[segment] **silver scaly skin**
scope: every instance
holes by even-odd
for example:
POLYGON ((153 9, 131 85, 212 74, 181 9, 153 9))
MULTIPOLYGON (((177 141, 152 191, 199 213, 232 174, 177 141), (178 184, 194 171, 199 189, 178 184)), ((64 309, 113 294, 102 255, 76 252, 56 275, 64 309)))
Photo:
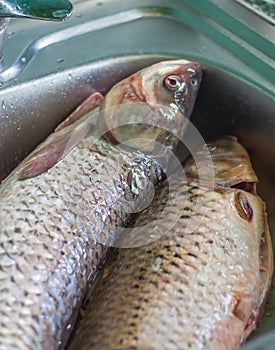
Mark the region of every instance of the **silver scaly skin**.
MULTIPOLYGON (((207 349, 232 350, 240 346, 257 325, 270 289, 273 269, 273 257, 264 204, 256 192, 255 186, 257 179, 246 152, 234 137, 226 137, 208 145, 215 169, 215 184, 214 188, 204 183, 200 183, 196 166, 192 160, 185 165, 186 179, 179 177, 167 187, 166 181, 158 187, 154 201, 131 225, 144 227, 143 237, 129 234, 124 239, 137 247, 125 249, 113 248, 102 270, 97 277, 83 312, 84 316, 69 349, 86 350, 134 350, 168 350, 207 349), (147 236, 157 238, 153 243, 141 246, 142 241, 147 236), (157 240, 161 226, 168 229, 166 235, 157 240), (168 209, 162 222, 158 219, 166 205, 168 209), (147 225, 156 219, 156 224, 149 229, 147 225), (167 202, 169 191, 173 201, 167 202), (176 225, 169 230, 171 223, 176 225)), ((200 170, 206 180, 209 165, 201 159, 200 170)))
MULTIPOLYGON (((88 284, 94 277, 99 267, 105 260, 109 244, 101 244, 113 238, 114 226, 124 226, 137 205, 144 200, 149 186, 155 185, 161 180, 166 169, 161 169, 157 161, 137 150, 125 150, 114 147, 109 141, 95 137, 94 112, 84 115, 98 106, 103 98, 97 93, 85 102, 51 135, 18 166, 14 171, 0 186, 0 350, 21 350, 58 349, 64 345, 70 333, 88 284)), ((201 80, 201 69, 198 64, 180 60, 157 64, 145 69, 147 75, 155 76, 164 92, 164 99, 157 101, 168 108, 173 100, 175 92, 164 87, 163 82, 169 74, 179 74, 178 79, 184 79, 184 83, 191 89, 179 92, 183 103, 178 107, 177 116, 180 124, 180 116, 188 118, 193 107, 201 80), (196 87, 190 80, 197 82, 196 87), (158 75, 160 67, 163 72, 158 75)), ((144 76, 141 71, 118 83, 105 97, 112 100, 112 106, 128 102, 128 107, 138 101, 133 96, 142 96, 143 85, 130 86, 128 82, 133 79, 137 81, 144 76)), ((99 107, 99 111, 104 111, 104 118, 109 118, 104 109, 109 107, 109 103, 104 103, 104 108, 99 107)), ((143 97, 139 101, 149 105, 150 100, 143 97)), ((160 132, 156 129, 154 137, 158 137, 160 132)), ((160 111, 159 118, 164 118, 160 111)))

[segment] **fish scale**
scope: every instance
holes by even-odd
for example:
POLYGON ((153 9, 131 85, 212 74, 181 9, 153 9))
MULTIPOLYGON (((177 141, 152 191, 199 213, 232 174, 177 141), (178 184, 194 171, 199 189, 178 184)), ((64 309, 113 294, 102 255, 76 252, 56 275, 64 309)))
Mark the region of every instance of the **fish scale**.
POLYGON ((249 192, 223 184, 224 180, 242 183, 242 179, 256 181, 248 156, 234 138, 228 137, 215 143, 217 155, 211 151, 216 177, 215 187, 200 184, 194 177, 193 164, 188 162, 185 168, 187 180, 177 176, 176 180, 159 186, 152 204, 137 217, 133 226, 144 226, 143 236, 158 237, 160 225, 167 228, 166 234, 152 243, 144 246, 138 246, 139 239, 135 236, 136 231, 128 232, 125 240, 137 245, 137 248, 113 249, 87 298, 83 319, 69 349, 85 350, 161 349, 212 349, 227 350, 237 348, 256 326, 269 289, 273 268, 270 238, 266 221, 264 202, 253 192, 249 192), (263 233, 269 250, 267 262, 268 273, 263 276, 261 272, 261 260, 260 255, 263 233), (244 218, 242 210, 236 202, 240 193, 253 211, 253 218, 244 218), (149 228, 145 225, 158 218, 165 205, 169 206, 169 210, 164 219, 149 228), (236 164, 241 163, 242 167, 235 167, 235 177, 226 178, 228 173, 222 171, 227 165, 232 176, 231 157, 236 164), (170 224, 174 224, 174 228, 169 230, 170 224), (168 202, 169 194, 173 199, 168 202), (225 158, 219 158, 221 152, 225 158))
MULTIPOLYGON (((130 153, 115 150, 108 145, 106 155, 100 155, 97 148, 86 150, 75 148, 66 159, 49 172, 24 181, 10 181, 7 186, 2 188, 0 208, 1 216, 1 225, 6 228, 1 232, 1 244, 0 259, 1 263, 0 294, 9 291, 4 303, 0 303, 1 321, 0 335, 11 333, 5 344, 0 336, 0 348, 4 349, 9 346, 15 348, 19 346, 23 349, 55 348, 64 326, 64 319, 70 320, 73 311, 80 301, 89 282, 96 272, 95 268, 104 261, 107 248, 96 242, 93 232, 101 232, 103 237, 106 233, 106 216, 111 222, 116 220, 118 225, 124 223, 120 211, 122 207, 117 208, 118 215, 112 212, 110 207, 102 205, 101 198, 108 198, 109 203, 115 203, 123 191, 131 194, 131 184, 127 183, 128 173, 138 171, 144 174, 143 182, 144 190, 150 173, 155 173, 154 168, 159 166, 152 160, 147 159, 144 167, 144 156, 138 154, 133 158, 130 153), (73 186, 63 194, 65 201, 60 201, 60 186, 72 179, 69 166, 83 156, 86 160, 76 172, 79 183, 89 182, 89 187, 100 193, 100 197, 93 196, 92 191, 85 191, 86 198, 75 206, 75 200, 79 194, 79 189, 73 186), (115 182, 111 181, 106 182, 102 181, 107 170, 115 166, 120 159, 131 165, 122 169, 115 182), (97 168, 97 173, 90 177, 91 164, 95 163, 94 158, 101 164, 106 165, 97 168), (12 308, 17 308, 17 317, 12 320, 6 318, 12 308), (44 337, 39 337, 43 328, 44 337), (20 245, 24 245, 24 251, 20 250, 20 245), (45 221, 45 215, 52 219, 45 221), (75 221, 79 224, 74 226, 75 221)), ((105 146, 102 139, 100 147, 105 146)))

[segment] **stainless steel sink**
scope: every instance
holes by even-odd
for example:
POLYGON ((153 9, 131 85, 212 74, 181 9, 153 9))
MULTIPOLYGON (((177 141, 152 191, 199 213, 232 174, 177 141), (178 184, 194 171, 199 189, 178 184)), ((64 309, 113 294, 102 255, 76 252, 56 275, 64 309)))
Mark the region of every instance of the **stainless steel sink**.
MULTIPOLYGON (((251 59, 256 49, 244 40, 198 9, 191 6, 189 1, 148 0, 138 1, 105 0, 99 1, 85 0, 87 1, 74 1, 74 15, 65 23, 49 23, 33 21, 12 20, 8 29, 8 37, 3 49, 4 59, 0 74, 0 181, 82 101, 95 90, 104 93, 116 82, 140 68, 161 60, 181 57, 202 62, 205 70, 203 82, 193 115, 192 120, 206 140, 225 134, 236 134, 249 151, 260 181, 259 192, 266 202, 271 232, 275 236, 275 111, 274 84, 269 73, 270 57, 265 53, 255 58, 262 59, 263 65, 257 70, 256 59, 251 59), (199 21, 206 26, 199 30, 199 21), (246 57, 241 48, 251 55, 246 57)), ((255 336, 275 328, 275 288, 270 296, 263 319, 255 336)))

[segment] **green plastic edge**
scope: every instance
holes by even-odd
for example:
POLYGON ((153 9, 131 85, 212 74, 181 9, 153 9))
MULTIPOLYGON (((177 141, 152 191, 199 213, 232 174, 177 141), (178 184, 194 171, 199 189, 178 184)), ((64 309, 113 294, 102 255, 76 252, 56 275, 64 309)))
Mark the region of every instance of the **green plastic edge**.
MULTIPOLYGON (((241 42, 234 41, 230 38, 218 30, 219 28, 215 26, 215 21, 212 25, 208 20, 203 21, 200 13, 192 8, 188 9, 188 4, 185 9, 180 8, 162 7, 144 7, 139 9, 145 12, 155 12, 164 16, 179 20, 179 21, 184 23, 211 39, 211 40, 235 55, 238 59, 242 61, 265 79, 273 84, 275 83, 274 76, 274 69, 272 66, 265 62, 263 57, 258 57, 243 46, 243 40, 238 38, 241 42)), ((256 81, 251 79, 241 72, 237 72, 245 79, 248 80, 262 90, 264 90, 275 98, 275 90, 266 86, 264 82, 256 81)), ((235 74, 235 69, 229 70, 227 66, 227 70, 235 74)))
POLYGON ((225 27, 233 33, 241 38, 259 50, 266 55, 275 60, 275 53, 274 44, 266 39, 232 16, 218 7, 208 0, 198 0, 194 1, 186 0, 182 1, 189 4, 188 5, 193 7, 202 12, 209 17, 213 19, 221 25, 225 27))

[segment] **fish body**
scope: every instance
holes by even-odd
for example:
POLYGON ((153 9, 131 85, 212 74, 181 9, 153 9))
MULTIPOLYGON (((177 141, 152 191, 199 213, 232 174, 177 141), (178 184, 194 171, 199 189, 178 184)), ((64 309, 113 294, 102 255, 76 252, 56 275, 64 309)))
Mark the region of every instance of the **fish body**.
MULTIPOLYGON (((116 227, 123 227, 139 202, 144 200, 150 187, 163 179, 165 168, 161 168, 157 160, 137 150, 119 149, 102 137, 96 137, 95 115, 100 115, 108 107, 108 103, 93 112, 83 115, 98 105, 98 94, 95 99, 89 100, 75 112, 51 135, 19 165, 9 177, 1 184, 0 191, 0 350, 15 349, 57 349, 63 346, 70 332, 88 284, 94 277, 100 264, 104 261, 116 227)), ((162 69, 166 65, 162 75, 157 77, 162 81, 176 70, 185 76, 184 84, 190 85, 192 80, 196 79, 197 85, 194 89, 194 101, 201 77, 200 65, 181 60, 161 64, 162 69), (191 68, 198 73, 196 78, 193 73, 186 71, 191 68)), ((114 106, 124 103, 125 91, 124 86, 134 75, 121 82, 109 91, 106 98, 111 98, 114 106)), ((158 102, 168 106, 176 91, 168 91, 169 101, 162 100, 158 102)), ((154 75, 159 71, 158 63, 145 71, 154 75)), ((127 98, 128 107, 136 103, 135 99, 127 98)), ((138 87, 127 90, 137 94, 141 94, 138 87)), ((182 118, 188 118, 189 114, 180 109, 182 118)), ((159 113, 159 119, 164 117, 159 113)), ((155 136, 162 131, 156 131, 155 136)), ((142 72, 137 74, 142 77, 142 72)))
POLYGON ((159 349, 216 349, 223 350, 236 349, 256 327, 270 288, 273 263, 270 237, 267 224, 264 203, 256 193, 255 186, 257 179, 246 152, 234 137, 226 137, 208 145, 212 158, 215 177, 213 186, 209 186, 207 175, 207 165, 199 151, 197 155, 197 166, 192 159, 185 166, 186 179, 179 177, 168 186, 164 183, 159 186, 154 201, 134 220, 133 227, 144 227, 142 235, 156 238, 154 242, 141 246, 142 238, 130 234, 124 239, 137 247, 124 249, 114 248, 91 290, 83 318, 70 349, 104 349, 144 349, 148 350, 159 349), (157 239, 161 227, 167 227, 166 234, 157 239), (168 206, 165 217, 159 221, 162 211, 168 206), (204 181, 200 182, 198 168, 203 175, 204 181), (169 194, 173 198, 168 202, 169 194), (175 226, 169 230, 171 223, 175 226))

